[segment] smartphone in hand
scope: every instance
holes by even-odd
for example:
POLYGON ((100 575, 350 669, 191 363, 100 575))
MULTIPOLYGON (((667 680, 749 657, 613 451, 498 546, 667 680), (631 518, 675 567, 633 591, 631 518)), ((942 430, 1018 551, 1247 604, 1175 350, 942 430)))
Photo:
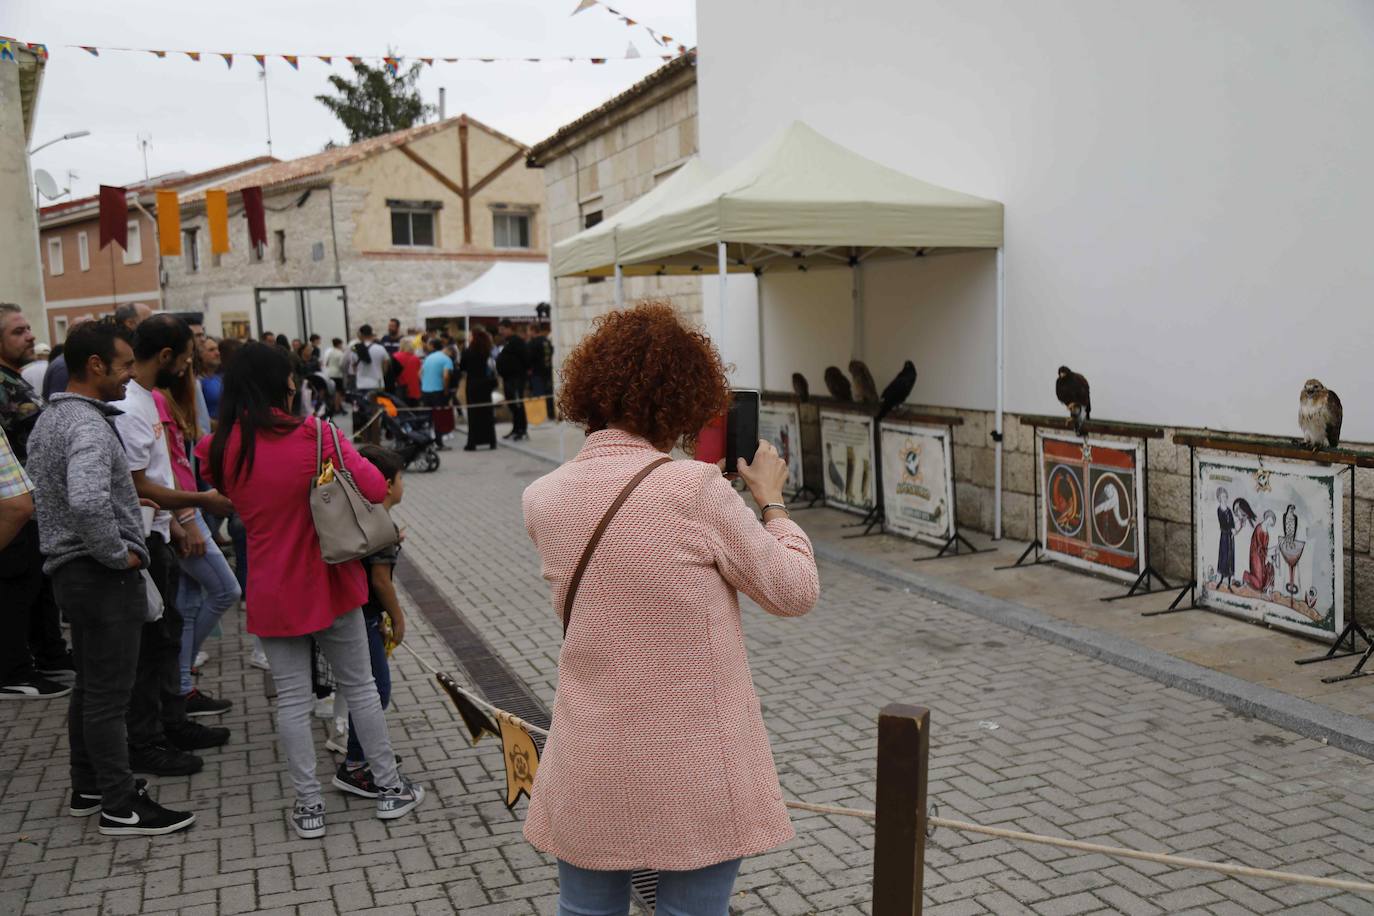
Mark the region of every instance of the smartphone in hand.
POLYGON ((712 420, 698 435, 695 459, 709 463, 724 461, 724 473, 731 476, 737 472, 738 459, 742 457, 748 462, 752 460, 757 448, 759 436, 759 418, 760 400, 759 391, 739 389, 731 391, 731 404, 725 414, 712 420))

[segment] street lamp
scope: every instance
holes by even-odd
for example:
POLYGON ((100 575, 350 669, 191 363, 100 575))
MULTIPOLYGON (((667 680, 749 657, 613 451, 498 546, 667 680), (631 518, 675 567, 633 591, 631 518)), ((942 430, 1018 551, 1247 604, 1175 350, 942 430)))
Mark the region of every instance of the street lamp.
POLYGON ((87 130, 77 130, 63 135, 38 146, 29 151, 30 156, 47 147, 59 142, 84 137, 90 135, 91 131, 87 130))

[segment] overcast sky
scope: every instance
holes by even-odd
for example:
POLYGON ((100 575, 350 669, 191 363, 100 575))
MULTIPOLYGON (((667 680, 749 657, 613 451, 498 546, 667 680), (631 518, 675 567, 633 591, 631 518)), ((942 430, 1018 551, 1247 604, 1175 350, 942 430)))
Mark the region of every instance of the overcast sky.
MULTIPOLYGON (((624 56, 631 41, 646 59, 605 63, 437 63, 423 73, 419 86, 426 101, 437 104, 438 88, 447 87, 447 115, 464 112, 530 145, 636 82, 664 62, 653 56, 663 52, 641 28, 628 28, 600 7, 569 17, 578 0, 235 0, 223 3, 172 0, 8 0, 4 31, 24 41, 47 43, 51 53, 40 99, 33 146, 81 128, 92 136, 57 143, 33 156, 34 167, 48 170, 65 189, 68 169, 80 173, 71 188, 76 197, 94 193, 100 183, 122 185, 145 176, 139 136, 149 136, 148 173, 201 170, 267 153, 263 85, 252 57, 237 57, 231 70, 213 51, 301 54, 299 72, 279 58, 267 60, 272 152, 281 160, 317 152, 329 140, 348 142, 343 128, 314 97, 327 90, 328 73, 351 74, 351 67, 337 56, 332 68, 306 54, 382 56, 390 46, 403 56, 624 56), (198 63, 171 52, 162 60, 150 54, 104 51, 96 58, 70 44, 208 52, 198 63)), ((615 8, 692 47, 696 40, 692 0, 611 0, 615 8)))

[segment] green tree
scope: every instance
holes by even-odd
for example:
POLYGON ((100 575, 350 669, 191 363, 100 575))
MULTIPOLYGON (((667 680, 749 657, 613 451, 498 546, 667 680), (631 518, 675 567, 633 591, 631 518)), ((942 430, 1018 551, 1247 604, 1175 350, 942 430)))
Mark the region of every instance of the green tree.
POLYGON ((398 70, 394 76, 388 67, 374 68, 360 61, 353 63, 354 77, 350 80, 336 74, 328 78, 336 93, 316 96, 317 100, 327 107, 349 131, 350 143, 408 128, 420 123, 434 111, 434 106, 424 103, 416 86, 422 65, 417 61, 404 71, 398 70))

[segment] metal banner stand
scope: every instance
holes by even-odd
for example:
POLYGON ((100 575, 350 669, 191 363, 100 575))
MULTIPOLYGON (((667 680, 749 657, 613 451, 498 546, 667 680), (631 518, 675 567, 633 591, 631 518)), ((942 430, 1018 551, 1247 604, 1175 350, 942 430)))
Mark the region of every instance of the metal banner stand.
POLYGON ((1350 487, 1350 512, 1351 522, 1349 535, 1350 569, 1349 599, 1350 617, 1342 631, 1326 652, 1320 655, 1295 660, 1295 664, 1302 665, 1361 655, 1352 671, 1344 675, 1329 676, 1321 679, 1323 683, 1335 683, 1370 675, 1364 669, 1374 652, 1374 642, 1358 622, 1355 612, 1356 603, 1355 598, 1355 494, 1356 465, 1351 464, 1349 468, 1351 480, 1350 487), (1358 647, 1357 638, 1363 640, 1367 647, 1362 653, 1358 647), (1348 639, 1348 650, 1342 651, 1342 646, 1348 639))
MULTIPOLYGON (((1041 474, 1038 458, 1038 450, 1032 453, 1033 469, 1033 496, 1032 511, 1034 528, 1032 541, 1014 563, 1006 565, 994 567, 994 571, 999 571, 1016 568, 1026 565, 1037 565, 1051 562, 1042 556, 1043 544, 1039 538, 1040 524, 1040 490, 1039 486, 1041 474), (1027 563, 1027 558, 1034 554, 1034 559, 1027 563)), ((1033 423, 1027 424, 1031 426, 1033 442, 1038 443, 1038 426, 1033 423)), ((1026 424, 1028 418, 1022 417, 1022 423, 1026 424)))
POLYGON ((874 444, 874 487, 875 503, 861 521, 843 526, 849 528, 864 527, 863 533, 843 535, 842 539, 851 539, 868 536, 876 526, 880 534, 885 520, 884 495, 882 485, 882 465, 880 425, 875 415, 872 424, 872 436, 874 444))
MULTIPOLYGON (((1190 524, 1190 572, 1188 584, 1183 585, 1179 593, 1167 608, 1142 612, 1141 617, 1153 617, 1180 611, 1200 609, 1196 602, 1196 524, 1193 517, 1196 511, 1195 498, 1196 476, 1195 445, 1189 440, 1189 474, 1190 486, 1189 490, 1190 524), (1188 605, 1184 607, 1179 606, 1186 594, 1189 599, 1188 605)), ((1177 444, 1180 438, 1176 435, 1174 440, 1177 444)))

